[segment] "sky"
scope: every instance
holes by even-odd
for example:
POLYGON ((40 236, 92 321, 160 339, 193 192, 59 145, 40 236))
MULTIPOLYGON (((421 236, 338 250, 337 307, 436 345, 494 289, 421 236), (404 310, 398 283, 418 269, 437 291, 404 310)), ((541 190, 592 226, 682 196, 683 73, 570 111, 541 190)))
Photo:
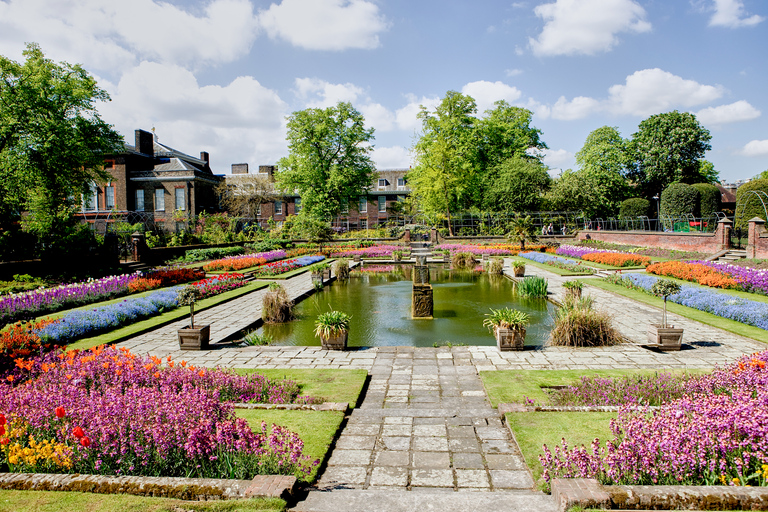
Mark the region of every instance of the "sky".
POLYGON ((548 147, 543 159, 556 176, 560 169, 576 168, 575 155, 591 131, 605 125, 617 127, 624 138, 630 138, 645 117, 674 110, 692 112, 713 135, 707 156, 725 182, 748 179, 768 169, 768 2, 757 0, 553 0, 538 1, 385 0, 0 0, 0 55, 22 62, 25 42, 37 42, 50 59, 82 64, 111 96, 111 102, 97 104, 100 114, 133 144, 134 129, 154 129, 161 142, 191 155, 209 151, 213 172, 227 174, 232 163, 272 164, 287 154, 286 117, 298 110, 350 101, 375 131, 373 158, 379 168, 407 167, 412 164, 410 150, 419 132, 419 105, 433 109, 450 89, 474 97, 480 117, 500 99, 533 111, 533 122, 548 147))

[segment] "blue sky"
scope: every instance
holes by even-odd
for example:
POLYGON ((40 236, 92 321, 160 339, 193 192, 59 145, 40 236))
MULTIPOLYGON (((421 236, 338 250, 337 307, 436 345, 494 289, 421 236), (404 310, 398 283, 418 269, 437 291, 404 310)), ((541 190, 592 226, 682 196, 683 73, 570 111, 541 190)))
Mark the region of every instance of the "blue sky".
POLYGON ((694 112, 712 134, 712 150, 707 155, 725 181, 744 180, 768 169, 768 65, 768 2, 753 0, 569 0, 522 1, 394 0, 168 0, 0 0, 0 54, 21 61, 24 42, 38 42, 49 58, 84 64, 113 99, 98 109, 131 142, 135 128, 154 129, 162 142, 190 154, 209 151, 215 173, 228 173, 231 163, 270 164, 286 154, 285 116, 301 108, 330 106, 340 100, 352 102, 376 130, 374 159, 381 168, 409 166, 409 150, 420 127, 416 115, 420 104, 432 108, 449 89, 463 92, 476 98, 480 113, 499 98, 534 111, 533 123, 549 147, 543 159, 553 170, 576 167, 574 157, 590 131, 605 125, 618 127, 624 137, 632 136, 641 120, 653 114, 674 110, 694 112))

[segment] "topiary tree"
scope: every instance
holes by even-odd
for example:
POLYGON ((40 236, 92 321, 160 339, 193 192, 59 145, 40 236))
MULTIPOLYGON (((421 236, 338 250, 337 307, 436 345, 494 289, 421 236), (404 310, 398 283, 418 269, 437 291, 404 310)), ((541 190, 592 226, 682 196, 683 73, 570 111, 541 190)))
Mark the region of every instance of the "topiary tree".
POLYGON ((668 215, 674 217, 681 217, 690 214, 699 217, 699 194, 698 190, 690 185, 682 183, 673 183, 663 190, 661 195, 660 212, 663 215, 668 215))
POLYGON ((757 179, 744 184, 739 187, 736 193, 736 204, 735 221, 734 228, 748 229, 748 222, 751 218, 758 217, 766 220, 768 203, 768 199, 764 194, 768 194, 768 179, 757 179))
POLYGON ((619 216, 622 218, 636 218, 636 217, 648 215, 650 208, 650 201, 643 198, 631 198, 623 201, 620 205, 619 216))
POLYGON ((704 218, 712 216, 721 209, 721 200, 722 196, 720 191, 715 185, 707 183, 699 183, 691 185, 699 192, 699 212, 701 217, 704 218))

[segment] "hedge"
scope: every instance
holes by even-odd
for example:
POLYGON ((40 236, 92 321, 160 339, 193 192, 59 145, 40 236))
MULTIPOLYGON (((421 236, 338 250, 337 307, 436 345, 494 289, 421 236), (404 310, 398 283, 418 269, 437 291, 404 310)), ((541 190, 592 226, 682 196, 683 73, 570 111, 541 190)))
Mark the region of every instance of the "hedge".
POLYGON ((699 206, 700 216, 703 218, 712 216, 721 210, 721 192, 715 185, 706 183, 699 183, 691 185, 699 192, 699 206))
POLYGON ((620 205, 619 216, 625 219, 630 218, 634 219, 640 216, 648 216, 650 209, 650 201, 643 198, 631 198, 623 201, 620 205))
POLYGON ((682 217, 692 213, 694 217, 699 217, 699 194, 698 190, 690 185, 682 183, 672 183, 661 193, 660 211, 661 215, 669 215, 673 217, 682 217))
POLYGON ((768 221, 763 202, 768 206, 768 200, 765 196, 761 195, 763 201, 762 203, 756 194, 748 194, 749 191, 762 192, 768 195, 768 179, 757 179, 744 184, 737 189, 736 196, 735 228, 740 228, 744 230, 748 229, 748 221, 754 217, 758 217, 768 221))

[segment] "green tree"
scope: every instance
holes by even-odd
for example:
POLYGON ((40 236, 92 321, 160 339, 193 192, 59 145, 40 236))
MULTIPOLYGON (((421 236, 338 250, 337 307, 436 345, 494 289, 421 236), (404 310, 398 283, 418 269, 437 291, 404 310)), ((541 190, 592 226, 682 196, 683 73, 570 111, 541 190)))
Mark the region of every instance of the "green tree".
POLYGON ((604 173, 613 173, 621 176, 625 174, 628 158, 626 142, 615 127, 604 126, 589 133, 580 151, 576 153, 576 161, 581 170, 600 171, 604 173))
POLYGON ((662 192, 660 200, 660 211, 661 215, 667 215, 676 218, 684 217, 688 215, 692 215, 697 218, 700 214, 699 208, 700 198, 699 191, 693 186, 683 183, 672 183, 662 192))
POLYGON ((433 113, 422 106, 419 116, 422 122, 422 133, 414 146, 415 168, 407 175, 414 194, 426 214, 443 213, 448 220, 449 232, 452 236, 451 212, 466 208, 472 204, 472 199, 477 196, 478 178, 477 168, 478 154, 478 142, 475 127, 476 119, 473 115, 477 109, 473 98, 454 91, 449 91, 433 113))
POLYGON ((695 182, 699 183, 716 184, 720 182, 719 172, 715 168, 713 163, 707 160, 703 159, 699 161, 699 171, 698 169, 699 178, 695 182))
POLYGON ((701 125, 693 114, 675 111, 651 116, 640 123, 638 132, 634 134, 629 146, 633 160, 630 175, 636 182, 645 197, 650 197, 660 192, 673 182, 692 183, 701 181, 700 168, 700 161, 711 147, 709 143, 711 136, 709 131, 701 125))
POLYGON ((302 199, 302 215, 328 219, 339 213, 342 205, 356 200, 362 192, 369 189, 376 172, 375 166, 370 157, 373 147, 370 143, 374 138, 374 128, 365 129, 363 115, 349 103, 340 102, 335 106, 324 109, 311 108, 295 112, 288 118, 288 127, 289 156, 279 160, 276 181, 279 188, 286 192, 298 191, 302 199))
POLYGON ((479 157, 480 165, 486 169, 492 169, 506 161, 514 156, 525 157, 530 149, 548 149, 547 145, 541 140, 542 131, 531 126, 532 112, 524 108, 511 106, 505 100, 494 102, 495 108, 485 111, 485 116, 476 123, 479 141, 479 157))
POLYGON ((583 169, 576 171, 566 170, 556 180, 548 196, 552 207, 557 210, 568 211, 582 211, 590 218, 606 218, 616 215, 623 200, 630 195, 630 187, 625 178, 616 172, 597 167, 583 169))
POLYGON ((24 52, 25 62, 21 64, 0 55, 0 221, 8 222, 23 210, 30 211, 26 227, 41 238, 48 248, 58 245, 55 240, 73 231, 73 199, 85 192, 91 183, 108 179, 110 175, 103 170, 103 156, 122 149, 122 137, 101 119, 95 105, 100 101, 109 101, 109 96, 81 66, 47 60, 37 44, 28 44, 24 52))
POLYGON ((525 250, 525 245, 526 241, 535 241, 537 238, 537 231, 532 218, 527 214, 524 218, 518 213, 516 213, 514 218, 510 221, 509 226, 510 231, 507 235, 507 237, 510 241, 519 243, 521 251, 525 250))
POLYGON ((483 202, 485 210, 513 212, 534 211, 539 209, 543 195, 550 187, 551 181, 546 166, 537 160, 518 155, 513 155, 497 167, 494 180, 486 187, 483 202))

